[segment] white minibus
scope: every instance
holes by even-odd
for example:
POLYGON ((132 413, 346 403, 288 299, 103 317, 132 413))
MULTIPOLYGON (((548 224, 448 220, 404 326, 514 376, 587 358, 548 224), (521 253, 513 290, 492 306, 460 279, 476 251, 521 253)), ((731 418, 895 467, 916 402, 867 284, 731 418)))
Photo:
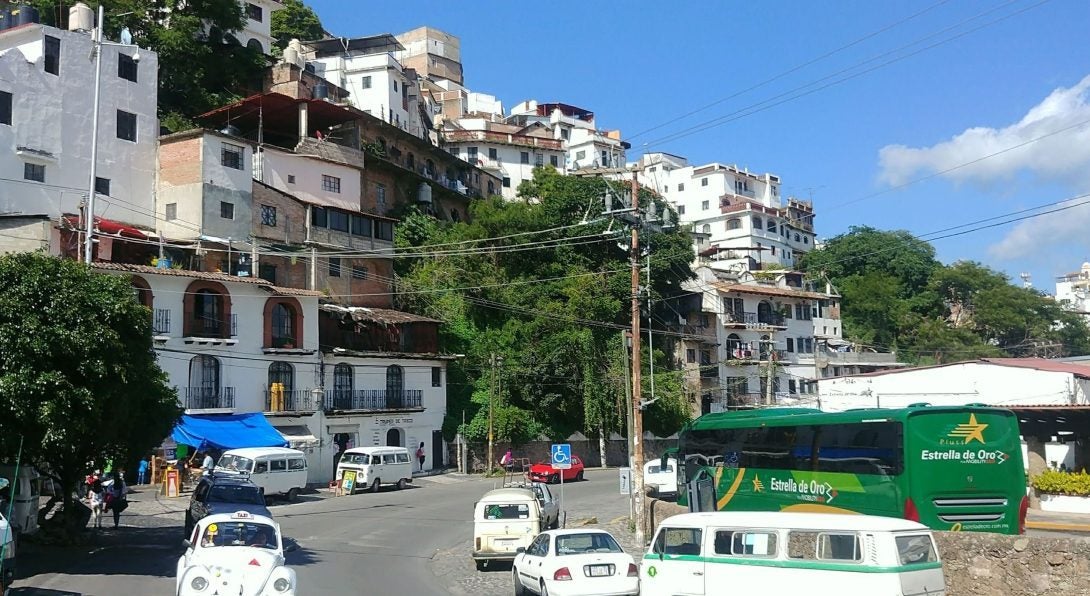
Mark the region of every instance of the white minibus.
POLYGON ((342 483, 344 471, 355 471, 356 477, 350 493, 364 488, 376 493, 382 484, 395 485, 400 489, 404 489, 412 482, 413 464, 407 449, 403 447, 359 447, 346 450, 342 455, 337 467, 336 478, 338 484, 342 483))
POLYGON ((721 595, 741 593, 788 593, 802 590, 809 596, 841 596, 845 594, 882 594, 902 596, 944 596, 945 586, 942 565, 931 531, 920 523, 894 518, 847 514, 767 512, 702 512, 677 515, 662 521, 640 567, 641 592, 644 596, 689 595, 721 595))
POLYGON ((289 501, 295 501, 298 495, 307 485, 307 455, 301 451, 280 447, 256 447, 227 450, 221 455, 214 468, 214 474, 222 473, 248 475, 252 482, 263 489, 266 496, 277 495, 285 495, 289 501))

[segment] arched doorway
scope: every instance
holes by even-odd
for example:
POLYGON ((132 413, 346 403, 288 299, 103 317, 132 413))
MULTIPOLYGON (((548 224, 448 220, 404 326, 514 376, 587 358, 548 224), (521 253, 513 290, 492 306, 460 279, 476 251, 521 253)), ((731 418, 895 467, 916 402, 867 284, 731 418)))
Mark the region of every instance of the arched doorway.
POLYGON ((386 442, 386 446, 404 447, 401 429, 396 428, 392 428, 387 431, 386 442))

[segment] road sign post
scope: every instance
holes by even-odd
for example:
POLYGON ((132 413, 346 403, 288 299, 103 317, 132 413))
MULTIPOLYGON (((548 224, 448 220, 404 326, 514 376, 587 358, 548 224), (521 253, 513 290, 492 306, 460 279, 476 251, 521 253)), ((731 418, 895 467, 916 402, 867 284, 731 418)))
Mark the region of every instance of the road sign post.
MULTIPOLYGON (((571 448, 570 444, 552 444, 550 449, 551 457, 551 465, 553 470, 558 470, 560 479, 560 503, 561 507, 565 507, 564 492, 564 480, 563 471, 571 468, 571 448)), ((566 513, 564 516, 564 524, 566 527, 566 513)))

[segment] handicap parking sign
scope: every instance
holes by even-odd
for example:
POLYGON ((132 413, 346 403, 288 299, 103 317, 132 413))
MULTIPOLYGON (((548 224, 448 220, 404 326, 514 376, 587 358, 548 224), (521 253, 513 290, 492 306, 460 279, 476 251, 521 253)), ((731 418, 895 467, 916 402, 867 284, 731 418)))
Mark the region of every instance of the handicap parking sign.
POLYGON ((551 449, 551 465, 554 470, 562 470, 571 468, 571 448, 570 444, 552 444, 551 449))

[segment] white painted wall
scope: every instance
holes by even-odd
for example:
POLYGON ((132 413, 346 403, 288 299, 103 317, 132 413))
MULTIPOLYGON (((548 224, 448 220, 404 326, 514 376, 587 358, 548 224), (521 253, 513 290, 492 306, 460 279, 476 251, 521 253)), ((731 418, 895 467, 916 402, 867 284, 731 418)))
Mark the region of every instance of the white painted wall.
POLYGON ((424 136, 422 131, 409 129, 410 115, 417 111, 416 99, 410 98, 405 106, 402 90, 408 81, 401 64, 389 53, 361 54, 349 56, 331 56, 316 58, 310 61, 314 66, 318 75, 350 92, 348 99, 350 105, 420 137, 424 136))
POLYGON ((262 153, 262 168, 256 177, 267 184, 306 201, 317 202, 331 202, 345 209, 355 212, 360 211, 361 183, 360 171, 355 168, 315 158, 273 148, 267 146, 262 153), (323 174, 340 178, 340 193, 323 190, 323 174), (289 182, 289 176, 294 176, 294 182, 289 182))
POLYGON ((244 18, 244 28, 235 34, 242 45, 247 45, 252 38, 261 44, 262 51, 268 54, 272 53, 274 40, 271 34, 271 27, 272 13, 283 8, 282 3, 271 0, 239 0, 244 10, 248 3, 262 8, 262 17, 260 21, 249 18, 244 18))
POLYGON ((969 403, 982 403, 995 406, 1087 404, 1090 381, 1075 378, 1069 373, 1053 372, 976 362, 970 362, 946 366, 911 369, 879 375, 830 378, 818 381, 822 410, 837 411, 862 407, 904 407, 916 402, 925 402, 935 405, 963 405, 969 403))
POLYGON ((501 181, 505 178, 509 179, 509 186, 501 186, 499 193, 506 199, 516 199, 518 186, 522 181, 531 179, 539 155, 544 166, 552 165, 551 158, 555 157, 557 161, 557 170, 566 174, 565 161, 565 152, 555 150, 483 141, 461 141, 446 143, 448 151, 469 162, 469 147, 477 147, 477 159, 481 161, 480 167, 497 175, 501 181), (489 149, 496 149, 496 159, 490 158, 489 149), (529 163, 522 163, 522 155, 524 151, 528 156, 529 163))
MULTIPOLYGON (((64 213, 77 213, 89 184, 94 67, 90 59, 92 44, 89 35, 38 25, 32 25, 0 32, 0 91, 13 93, 13 124, 0 126, 0 212, 8 214, 43 215, 54 218, 64 213), (59 76, 44 72, 43 41, 46 34, 61 40, 59 76), (24 180, 24 162, 46 166, 45 184, 24 180)), ((110 197, 100 195, 95 208, 98 216, 152 229, 155 225, 154 192, 156 142, 158 137, 157 104, 157 54, 140 48, 137 83, 118 77, 118 53, 133 54, 137 47, 104 46, 102 64, 97 177, 110 179, 110 197), (137 142, 122 140, 116 137, 116 111, 120 109, 137 115, 137 142)))

